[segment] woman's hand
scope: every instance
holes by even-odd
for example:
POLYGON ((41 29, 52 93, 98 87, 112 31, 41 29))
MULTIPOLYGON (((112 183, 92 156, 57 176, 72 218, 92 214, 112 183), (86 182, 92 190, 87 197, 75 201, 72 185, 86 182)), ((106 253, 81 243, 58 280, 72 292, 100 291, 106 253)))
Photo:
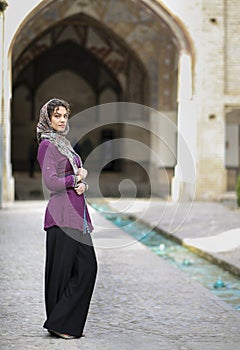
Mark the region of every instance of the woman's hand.
POLYGON ((84 168, 82 167, 78 169, 78 174, 81 178, 82 179, 84 180, 86 178, 88 174, 88 171, 84 168))
POLYGON ((81 195, 85 192, 86 188, 86 185, 83 183, 79 183, 79 184, 78 186, 74 188, 75 192, 79 195, 81 195))

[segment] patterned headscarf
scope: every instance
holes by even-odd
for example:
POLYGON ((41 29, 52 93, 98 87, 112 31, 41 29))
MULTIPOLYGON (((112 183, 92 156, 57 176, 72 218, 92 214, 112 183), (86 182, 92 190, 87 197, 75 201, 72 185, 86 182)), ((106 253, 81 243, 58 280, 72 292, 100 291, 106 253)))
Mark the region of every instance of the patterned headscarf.
POLYGON ((37 125, 37 139, 39 143, 44 139, 48 140, 55 145, 60 152, 62 154, 68 158, 70 163, 72 166, 75 176, 78 172, 78 167, 76 162, 76 158, 80 159, 80 164, 82 167, 82 162, 80 156, 76 153, 72 147, 71 143, 67 140, 65 136, 69 131, 69 125, 68 121, 66 127, 63 132, 58 132, 53 129, 51 125, 51 121, 48 115, 48 104, 55 99, 52 99, 43 106, 40 111, 39 121, 37 125))

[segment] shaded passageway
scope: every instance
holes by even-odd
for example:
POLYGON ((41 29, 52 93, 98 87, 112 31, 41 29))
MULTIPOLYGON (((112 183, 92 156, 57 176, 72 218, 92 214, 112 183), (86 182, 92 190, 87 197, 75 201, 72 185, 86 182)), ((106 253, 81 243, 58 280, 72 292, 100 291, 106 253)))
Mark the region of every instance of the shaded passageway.
MULTIPOLYGON (((101 177, 101 192, 107 196, 119 196, 118 184, 125 178, 132 180, 138 188, 138 197, 148 197, 152 189, 156 195, 163 197, 170 195, 174 168, 177 162, 177 132, 170 124, 177 126, 177 106, 178 64, 181 49, 191 51, 188 40, 178 24, 170 25, 171 17, 162 7, 159 15, 140 2, 122 0, 111 6, 105 6, 105 1, 88 3, 87 9, 79 3, 73 4, 65 0, 58 2, 48 1, 44 4, 40 4, 25 20, 15 36, 12 48, 12 90, 11 113, 11 157, 13 174, 16 181, 15 199, 40 199, 38 175, 39 167, 35 163, 36 180, 32 181, 28 175, 32 173, 32 147, 39 110, 45 101, 55 96, 70 101, 73 116, 94 106, 119 102, 134 103, 152 107, 163 113, 171 122, 167 125, 160 116, 153 122, 151 118, 153 111, 147 115, 136 113, 128 114, 128 119, 118 111, 110 113, 94 113, 87 121, 91 130, 85 132, 86 122, 80 113, 78 127, 81 132, 75 132, 71 140, 75 147, 85 158, 102 143, 103 147, 102 163, 109 154, 107 141, 112 149, 112 141, 119 138, 136 140, 158 154, 159 160, 153 160, 149 154, 144 155, 139 151, 134 161, 128 158, 127 147, 119 159, 115 159, 102 166, 101 177), (149 129, 151 125, 158 135, 157 142, 149 129), (151 186, 148 172, 155 180, 151 186), (138 165, 140 160, 144 165, 144 169, 138 165), (113 185, 109 190, 109 177, 113 185), (144 40, 144 51, 141 45, 144 40), (24 186, 25 193, 21 192, 24 186)), ((132 193, 126 186, 126 192, 132 193)))

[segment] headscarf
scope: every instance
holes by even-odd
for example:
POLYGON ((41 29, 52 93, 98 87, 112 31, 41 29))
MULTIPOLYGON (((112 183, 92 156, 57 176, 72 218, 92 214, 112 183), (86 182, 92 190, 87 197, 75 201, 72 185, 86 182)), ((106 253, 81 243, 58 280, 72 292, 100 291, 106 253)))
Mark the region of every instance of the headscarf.
POLYGON ((80 165, 83 165, 80 157, 74 150, 69 140, 67 140, 65 136, 69 131, 69 123, 67 122, 65 130, 62 132, 58 132, 53 129, 51 125, 51 121, 48 115, 48 109, 47 111, 48 104, 53 100, 50 100, 41 108, 40 112, 39 121, 37 125, 37 139, 39 143, 44 139, 48 140, 56 146, 60 153, 67 157, 73 169, 75 176, 78 172, 78 166, 76 162, 77 157, 80 161, 80 165))

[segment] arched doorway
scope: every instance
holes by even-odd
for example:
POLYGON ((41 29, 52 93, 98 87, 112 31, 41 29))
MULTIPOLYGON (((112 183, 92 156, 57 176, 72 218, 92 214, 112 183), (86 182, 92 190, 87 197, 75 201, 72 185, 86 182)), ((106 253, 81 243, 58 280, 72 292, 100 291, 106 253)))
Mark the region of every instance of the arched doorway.
MULTIPOLYGON (((12 150, 13 168, 15 172, 26 170, 28 161, 26 154, 30 138, 33 134, 36 123, 36 112, 43 101, 52 96, 54 91, 58 94, 63 94, 60 85, 60 80, 73 82, 77 92, 82 86, 88 97, 82 102, 75 94, 69 94, 76 112, 95 104, 117 101, 126 101, 146 104, 165 113, 171 121, 177 125, 177 87, 179 54, 181 49, 188 50, 188 44, 181 29, 168 13, 159 5, 156 12, 141 2, 137 3, 133 1, 125 0, 119 1, 117 6, 104 7, 104 0, 98 7, 94 1, 82 8, 66 0, 64 1, 50 1, 39 6, 27 20, 16 38, 13 48, 13 91, 12 114, 12 131, 13 139, 20 138, 25 141, 20 155, 13 141, 12 150), (92 62, 93 69, 80 69, 79 62, 92 62), (65 53, 64 60, 55 54, 65 53), (16 113, 21 110, 23 117, 19 118, 16 113), (52 90, 48 95, 46 86, 52 90), (26 159, 18 159, 24 155, 26 159), (19 168, 24 165, 24 169, 19 168)), ((168 170, 170 181, 173 174, 177 156, 169 157, 163 155, 165 162, 164 167, 168 170)), ((176 150, 177 146, 176 136, 165 134, 166 130, 162 128, 165 138, 169 139, 171 148, 176 150)), ((158 164, 149 164, 155 174, 156 184, 161 174, 161 170, 158 164)), ((152 148, 151 135, 145 135, 142 129, 142 138, 152 148)), ((101 130, 102 135, 110 134, 108 130, 101 130)), ((171 191, 168 187, 166 194, 171 191)))
MULTIPOLYGON (((33 137, 40 108, 45 101, 54 96, 58 96, 70 102, 73 115, 93 106, 105 103, 132 100, 139 103, 144 103, 145 87, 146 76, 143 68, 139 61, 131 51, 126 49, 114 33, 109 36, 110 31, 96 21, 80 13, 59 23, 40 34, 19 56, 13 68, 13 77, 12 130, 12 152, 13 168, 16 178, 21 184, 23 177, 23 173, 29 172, 29 176, 32 177, 32 164, 31 160, 34 156, 34 144, 33 137), (22 145, 22 152, 18 152, 20 141, 22 145), (132 83, 138 81, 137 87, 132 83), (116 59, 110 59, 116 55, 116 59), (109 60, 105 58, 110 56, 109 60)), ((120 127, 113 124, 105 128, 101 128, 84 139, 78 141, 86 151, 86 141, 90 138, 91 150, 105 140, 120 137, 122 132, 120 127)), ((16 199, 25 196, 16 182, 16 199)), ((37 191, 33 190, 30 196, 36 197, 37 191)), ((114 171, 115 167, 108 166, 108 170, 114 171)), ((25 195, 29 197, 29 193, 25 195)))

